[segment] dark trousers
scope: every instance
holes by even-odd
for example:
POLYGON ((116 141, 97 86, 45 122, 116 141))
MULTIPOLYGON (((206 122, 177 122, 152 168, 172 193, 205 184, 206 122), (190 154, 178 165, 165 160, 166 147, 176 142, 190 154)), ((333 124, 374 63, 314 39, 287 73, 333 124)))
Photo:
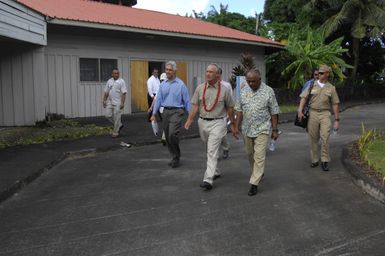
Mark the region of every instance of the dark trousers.
MULTIPOLYGON (((151 98, 151 97, 148 93, 147 95, 148 107, 150 108, 152 104, 153 98, 151 98)), ((151 110, 148 114, 148 120, 150 123, 150 119, 152 115, 152 111, 151 110)))
POLYGON ((164 111, 162 115, 163 117, 163 121, 162 123, 165 134, 167 146, 170 153, 173 159, 178 160, 180 160, 179 159, 181 155, 179 144, 179 135, 182 124, 183 117, 184 113, 184 109, 164 109, 164 111))

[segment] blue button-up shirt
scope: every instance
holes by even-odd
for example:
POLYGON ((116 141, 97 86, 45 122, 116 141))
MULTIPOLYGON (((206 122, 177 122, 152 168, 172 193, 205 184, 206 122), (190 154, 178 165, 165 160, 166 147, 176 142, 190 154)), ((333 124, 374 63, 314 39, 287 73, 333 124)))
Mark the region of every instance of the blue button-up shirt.
POLYGON ((302 88, 301 93, 309 86, 310 86, 310 83, 311 85, 314 81, 314 79, 310 79, 312 80, 309 80, 304 84, 302 88))
POLYGON ((156 100, 155 104, 153 108, 153 114, 155 115, 158 111, 160 107, 176 107, 183 108, 187 111, 190 111, 191 105, 189 96, 188 91, 186 86, 182 80, 178 78, 175 79, 163 81, 160 85, 158 92, 156 95, 156 100))

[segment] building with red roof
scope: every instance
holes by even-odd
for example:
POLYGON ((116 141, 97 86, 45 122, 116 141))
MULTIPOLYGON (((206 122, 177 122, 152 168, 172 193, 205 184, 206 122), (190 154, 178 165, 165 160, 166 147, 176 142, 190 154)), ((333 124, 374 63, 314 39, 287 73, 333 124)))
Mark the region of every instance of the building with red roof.
POLYGON ((178 65, 177 75, 185 81, 191 95, 196 86, 204 80, 206 66, 213 61, 222 67, 225 79, 230 76, 232 68, 239 64, 240 55, 246 51, 254 55, 258 67, 264 76, 265 70, 264 57, 266 50, 283 47, 280 43, 258 36, 192 18, 89 0, 0 0, 0 75, 0 126, 23 125, 33 124, 37 121, 42 120, 50 113, 61 114, 67 117, 79 117, 100 116, 104 114, 101 102, 103 88, 112 68, 117 67, 128 86, 128 91, 125 113, 147 111, 147 92, 146 81, 155 66, 163 71, 166 60, 176 60, 178 65))

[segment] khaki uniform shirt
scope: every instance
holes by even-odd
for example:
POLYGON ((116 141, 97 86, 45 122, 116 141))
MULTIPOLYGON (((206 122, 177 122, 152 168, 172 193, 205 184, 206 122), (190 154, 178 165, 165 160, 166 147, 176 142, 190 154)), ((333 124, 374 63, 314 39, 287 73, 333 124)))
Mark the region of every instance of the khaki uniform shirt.
MULTIPOLYGON (((340 102, 337 94, 336 89, 333 85, 328 82, 327 82, 323 88, 318 84, 318 81, 315 81, 312 89, 310 93, 312 95, 309 104, 310 104, 310 108, 314 110, 330 110, 332 105, 337 104, 340 102)), ((306 98, 309 94, 310 84, 300 95, 301 98, 306 98)))
MULTIPOLYGON (((227 109, 235 106, 234 101, 231 94, 231 90, 226 87, 222 85, 221 86, 220 94, 216 105, 214 109, 210 112, 206 112, 204 108, 202 99, 204 87, 205 87, 206 83, 198 85, 191 100, 192 104, 198 105, 200 114, 200 117, 205 118, 223 118, 227 116, 227 109)), ((218 82, 214 86, 207 84, 206 94, 205 100, 207 109, 210 110, 216 99, 218 91, 218 82)))

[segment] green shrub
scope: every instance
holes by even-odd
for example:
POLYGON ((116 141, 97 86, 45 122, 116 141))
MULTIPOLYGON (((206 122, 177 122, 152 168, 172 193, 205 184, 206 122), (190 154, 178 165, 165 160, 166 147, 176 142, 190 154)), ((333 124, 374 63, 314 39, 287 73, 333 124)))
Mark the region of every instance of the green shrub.
POLYGON ((383 130, 369 129, 365 129, 365 127, 362 123, 362 133, 357 142, 358 148, 359 153, 361 158, 364 162, 368 164, 368 166, 376 171, 384 177, 385 177, 385 131, 383 130))

